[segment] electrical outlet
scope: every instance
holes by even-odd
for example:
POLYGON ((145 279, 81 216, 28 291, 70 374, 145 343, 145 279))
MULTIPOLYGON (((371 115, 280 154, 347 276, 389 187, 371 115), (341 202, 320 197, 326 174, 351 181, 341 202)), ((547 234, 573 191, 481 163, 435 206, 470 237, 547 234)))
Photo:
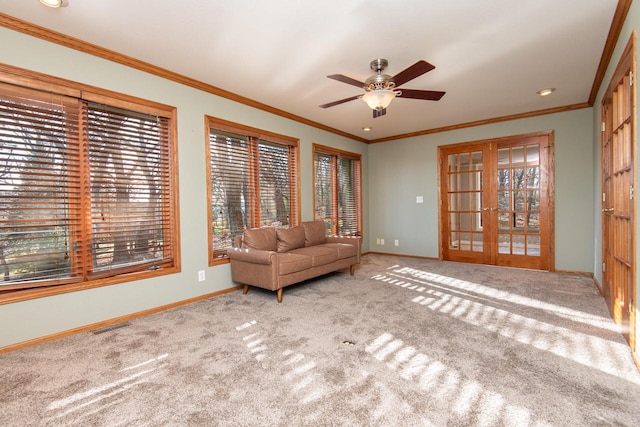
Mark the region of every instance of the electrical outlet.
POLYGON ((205 275, 205 270, 199 270, 198 273, 198 281, 201 282, 205 281, 206 276, 205 275))
POLYGON ((384 245, 385 243, 384 244, 384 239, 380 239, 380 245, 384 245))
POLYGON ((399 246, 399 240, 395 239, 397 240, 394 240, 394 244, 395 246, 399 246))

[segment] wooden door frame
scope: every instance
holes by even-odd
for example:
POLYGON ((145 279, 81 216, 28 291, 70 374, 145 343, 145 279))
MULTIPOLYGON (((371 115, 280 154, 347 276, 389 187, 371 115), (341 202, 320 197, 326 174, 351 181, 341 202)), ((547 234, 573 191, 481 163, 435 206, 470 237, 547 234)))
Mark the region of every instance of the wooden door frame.
MULTIPOLYGON (((442 188, 443 182, 447 169, 447 165, 443 164, 443 151, 450 150, 461 149, 465 147, 477 147, 480 149, 489 144, 495 144, 496 146, 502 143, 523 139, 539 137, 543 136, 548 138, 548 190, 547 188, 549 202, 548 207, 548 235, 549 239, 548 250, 548 271, 555 271, 555 173, 554 130, 544 131, 472 141, 463 142, 438 146, 437 154, 438 158, 438 218, 439 222, 438 227, 438 238, 439 242, 438 247, 439 252, 438 259, 443 260, 446 249, 447 239, 445 239, 445 221, 447 221, 447 212, 443 209, 442 188)), ((540 157, 544 153, 540 151, 540 157)))

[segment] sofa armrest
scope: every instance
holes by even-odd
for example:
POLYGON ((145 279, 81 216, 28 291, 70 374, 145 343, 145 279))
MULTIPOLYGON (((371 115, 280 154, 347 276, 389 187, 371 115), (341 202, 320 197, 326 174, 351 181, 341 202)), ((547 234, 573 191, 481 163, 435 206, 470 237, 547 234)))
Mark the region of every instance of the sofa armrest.
POLYGON ((231 260, 241 261, 250 263, 259 264, 269 265, 273 263, 276 256, 276 252, 260 250, 248 248, 230 248, 226 251, 228 255, 231 260))
POLYGON ((362 241, 362 237, 358 236, 329 236, 325 239, 327 243, 340 243, 351 244, 357 246, 359 251, 361 247, 362 241))
MULTIPOLYGON (((350 244, 356 246, 357 250, 357 257, 356 261, 359 265, 360 261, 361 255, 362 236, 329 236, 325 239, 327 243, 335 243, 350 244)), ((353 271, 352 274, 353 276, 353 271)))

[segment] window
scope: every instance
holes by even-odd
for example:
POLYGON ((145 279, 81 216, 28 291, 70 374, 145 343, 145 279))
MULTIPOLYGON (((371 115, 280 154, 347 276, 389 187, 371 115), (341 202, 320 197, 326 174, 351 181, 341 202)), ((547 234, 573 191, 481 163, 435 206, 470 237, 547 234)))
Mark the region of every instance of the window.
POLYGON ((325 221, 328 235, 362 235, 361 178, 361 159, 360 155, 314 144, 313 148, 314 156, 314 180, 315 196, 314 203, 315 219, 325 221))
MULTIPOLYGON (((98 89, 94 92, 68 82, 71 86, 48 85, 47 92, 0 82, 0 290, 3 300, 14 291, 37 287, 39 296, 178 271, 176 219, 177 215, 175 176, 173 108, 134 101, 128 97, 111 98, 98 89)), ((19 300, 30 296, 21 291, 19 300)), ((42 80, 33 84, 42 87, 42 80)))
POLYGON ((286 227, 297 225, 299 221, 298 164, 298 140, 292 138, 263 131, 218 119, 207 117, 208 138, 207 142, 208 166, 208 173, 210 260, 212 264, 226 259, 226 250, 234 245, 235 237, 242 234, 245 228, 254 228, 267 226, 286 227))

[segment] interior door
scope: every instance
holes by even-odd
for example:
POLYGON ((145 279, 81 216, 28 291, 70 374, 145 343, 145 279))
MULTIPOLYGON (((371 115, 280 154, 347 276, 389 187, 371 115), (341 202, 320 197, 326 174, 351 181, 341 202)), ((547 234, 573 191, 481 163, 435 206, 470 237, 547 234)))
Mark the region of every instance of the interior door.
POLYGON ((444 206, 440 213, 445 215, 440 222, 447 224, 442 234, 443 240, 442 248, 444 259, 465 262, 492 264, 491 235, 487 221, 490 202, 484 189, 488 187, 489 174, 486 173, 490 157, 490 146, 486 144, 465 144, 454 147, 450 147, 441 152, 440 163, 447 166, 441 168, 441 182, 443 186, 441 193, 441 199, 444 206))
POLYGON ((610 100, 605 104, 603 104, 602 113, 603 124, 608 123, 602 132, 602 229, 602 241, 603 273, 602 294, 607 299, 609 308, 612 306, 611 297, 611 290, 613 283, 613 269, 606 268, 607 265, 612 266, 613 262, 614 234, 612 231, 613 196, 612 187, 612 149, 611 138, 612 134, 611 105, 610 100))
POLYGON ((548 135, 517 138, 497 143, 497 198, 495 218, 491 217, 491 221, 497 221, 497 246, 496 261, 497 265, 549 270, 549 242, 550 238, 549 219, 550 204, 549 189, 549 172, 548 161, 551 148, 548 135))
POLYGON ((602 111, 602 175, 603 179, 602 210, 603 274, 603 292, 607 300, 614 321, 621 326, 622 331, 635 351, 634 306, 634 249, 633 245, 634 227, 634 155, 633 150, 635 138, 635 94, 632 83, 633 57, 631 52, 635 51, 633 39, 624 54, 603 100, 602 111))
POLYGON ((550 270, 552 266, 551 247, 553 200, 551 196, 552 169, 549 165, 552 157, 551 133, 538 134, 440 147, 440 207, 441 253, 445 260, 550 270))

